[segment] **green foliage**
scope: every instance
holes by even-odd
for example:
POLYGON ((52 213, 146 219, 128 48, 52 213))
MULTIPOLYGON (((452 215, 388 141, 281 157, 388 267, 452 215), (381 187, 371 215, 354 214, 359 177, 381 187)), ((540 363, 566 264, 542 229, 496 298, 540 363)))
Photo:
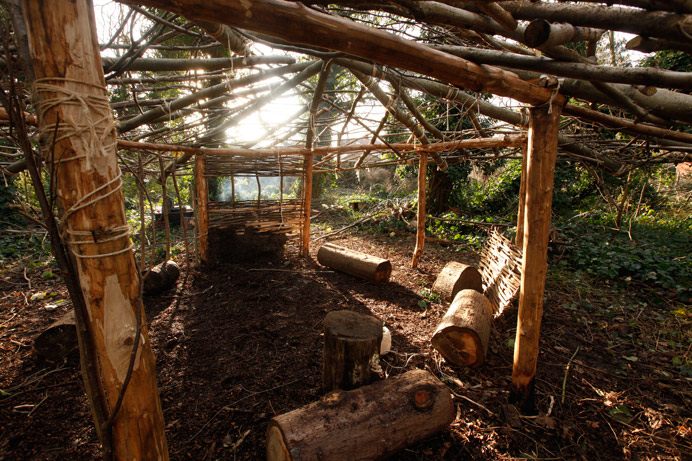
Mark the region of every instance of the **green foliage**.
POLYGON ((607 282, 626 286, 633 284, 655 289, 659 298, 673 296, 684 301, 692 298, 692 256, 689 243, 692 239, 692 217, 681 218, 653 212, 648 212, 633 224, 630 233, 609 229, 613 217, 606 214, 596 215, 564 223, 561 228, 565 238, 575 246, 566 259, 559 263, 564 267, 570 267, 579 272, 585 273, 607 282), (636 239, 631 239, 630 234, 636 239))
POLYGON ((681 51, 669 50, 664 50, 655 53, 642 61, 640 65, 644 67, 658 67, 664 69, 683 72, 688 72, 692 71, 692 55, 681 51))

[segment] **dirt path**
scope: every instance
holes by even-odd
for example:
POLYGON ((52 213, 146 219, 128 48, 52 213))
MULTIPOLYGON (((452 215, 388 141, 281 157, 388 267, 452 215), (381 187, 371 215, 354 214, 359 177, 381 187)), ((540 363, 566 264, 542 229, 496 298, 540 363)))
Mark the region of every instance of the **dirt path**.
MULTIPOLYGON (((396 459, 494 459, 515 457, 581 459, 683 459, 692 457, 692 382, 672 362, 671 332, 679 330, 678 345, 689 332, 690 321, 638 305, 638 300, 612 294, 607 287, 596 287, 587 300, 566 280, 553 276, 548 286, 537 381, 539 416, 521 417, 506 406, 511 369, 516 310, 508 308, 493 326, 487 363, 478 370, 450 368, 430 346, 428 339, 448 306, 425 298, 438 272, 450 259, 475 264, 476 254, 429 245, 418 269, 408 268, 412 247, 412 238, 363 233, 339 236, 329 241, 392 260, 394 268, 390 283, 376 285, 322 268, 312 259, 299 258, 290 246, 284 258, 210 267, 184 274, 176 289, 145 300, 155 354, 171 459, 264 459, 264 432, 269 418, 319 399, 322 319, 329 310, 344 309, 369 312, 383 320, 393 333, 393 352, 383 358, 383 375, 392 376, 413 368, 427 368, 445 381, 456 396, 457 418, 448 430, 397 455, 396 459)), ((0 429, 0 459, 98 459, 98 445, 80 380, 78 357, 73 352, 63 363, 46 363, 31 353, 31 342, 38 332, 69 309, 64 287, 55 281, 41 279, 42 267, 27 271, 31 289, 21 270, 5 270, 0 278, 0 429)))

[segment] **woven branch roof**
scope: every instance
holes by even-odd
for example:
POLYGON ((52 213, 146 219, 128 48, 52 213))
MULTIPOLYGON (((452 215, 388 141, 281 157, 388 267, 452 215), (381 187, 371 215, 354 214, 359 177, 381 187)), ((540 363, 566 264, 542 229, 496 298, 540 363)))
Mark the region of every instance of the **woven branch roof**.
MULTIPOLYGON (((544 104, 555 97, 568 99, 560 139, 561 156, 603 166, 617 175, 641 164, 684 161, 692 156, 692 134, 688 134, 692 113, 692 73, 637 66, 624 59, 626 48, 649 53, 666 49, 684 61, 692 50, 692 8, 689 1, 621 0, 608 5, 592 2, 393 1, 294 2, 267 0, 248 2, 215 0, 170 2, 151 0, 136 2, 131 15, 123 4, 123 25, 102 48, 110 57, 103 62, 121 139, 204 147, 305 147, 305 139, 353 142, 344 126, 361 126, 363 143, 387 143, 404 138, 423 144, 473 137, 488 137, 500 131, 525 129, 527 118, 521 106, 544 104), (252 141, 237 141, 226 134, 276 99, 296 94, 305 103, 282 123, 269 126, 252 141), (454 113, 473 121, 474 130, 444 125, 444 114, 454 113), (326 71, 336 81, 315 96, 317 75, 326 71), (143 39, 128 34, 144 21, 143 39), (488 93, 514 99, 488 99, 488 93), (385 107, 390 116, 381 117, 385 107)), ((380 151, 375 155, 335 155, 322 167, 326 170, 381 163, 380 151)), ((444 151, 441 156, 481 159, 485 151, 444 151)), ((19 157, 13 149, 0 150, 0 163, 10 164, 19 157)), ((393 148, 390 153, 404 161, 405 156, 393 148)))

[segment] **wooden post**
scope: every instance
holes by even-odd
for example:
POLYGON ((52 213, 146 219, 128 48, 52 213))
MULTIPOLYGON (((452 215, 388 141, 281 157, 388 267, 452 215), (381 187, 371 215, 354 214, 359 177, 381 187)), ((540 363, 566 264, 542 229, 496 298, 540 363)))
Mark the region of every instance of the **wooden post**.
POLYGON ((304 219, 302 231, 302 242, 301 251, 302 255, 306 256, 309 254, 310 244, 310 220, 311 212, 312 190, 313 168, 313 154, 307 154, 304 158, 303 194, 304 202, 304 219))
MULTIPOLYGON (((116 156, 116 135, 103 75, 92 5, 89 0, 22 0, 22 12, 28 33, 29 47, 36 79, 34 83, 34 101, 37 111, 42 153, 48 165, 52 165, 55 191, 60 218, 60 233, 74 260, 74 265, 87 311, 84 322, 77 317, 78 330, 86 330, 88 341, 97 360, 99 379, 96 396, 90 393, 90 399, 104 447, 112 447, 112 453, 105 453, 115 459, 169 459, 155 373, 155 364, 140 298, 140 284, 125 214, 119 169, 116 156), (112 424, 101 421, 95 408, 103 403, 110 413, 112 424), (117 413, 112 413, 127 379, 129 380, 117 413)), ((86 344, 80 334, 80 349, 86 344)))
POLYGON ((517 228, 514 243, 519 246, 523 245, 524 231, 525 208, 526 204, 526 181, 527 159, 527 146, 524 146, 522 150, 522 155, 521 174, 519 196, 519 201, 517 221, 517 228))
POLYGON ((427 153, 421 153, 420 156, 418 178, 418 199, 417 222, 416 244, 412 259, 411 267, 415 269, 423 252, 425 240, 425 225, 426 219, 425 215, 426 211, 426 185, 427 163, 427 153))
POLYGON ((540 328, 543 310, 543 299, 547 266, 547 255, 555 165, 557 154, 559 120, 562 104, 544 106, 531 108, 528 141, 526 177, 526 201, 524 227, 522 273, 512 379, 512 399, 525 411, 533 411, 535 405, 534 380, 539 350, 539 342, 540 328))
POLYGON ((202 263, 206 263, 208 259, 207 253, 208 249, 208 183, 205 174, 205 155, 197 155, 195 159, 195 177, 198 225, 199 244, 200 254, 200 259, 202 263))

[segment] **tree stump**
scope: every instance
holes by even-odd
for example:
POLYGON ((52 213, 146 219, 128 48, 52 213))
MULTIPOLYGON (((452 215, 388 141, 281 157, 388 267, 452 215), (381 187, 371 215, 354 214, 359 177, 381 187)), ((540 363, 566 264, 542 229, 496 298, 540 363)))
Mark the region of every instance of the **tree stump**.
POLYGON ((332 392, 318 401, 288 413, 275 417, 270 421, 267 432, 267 460, 316 460, 321 459, 333 461, 372 460, 382 458, 428 437, 445 428, 455 419, 455 408, 448 388, 429 372, 422 370, 414 370, 401 375, 354 390, 332 392))
POLYGON ((447 263, 438 276, 433 286, 433 292, 440 294, 446 301, 452 301, 458 292, 467 289, 472 289, 480 293, 483 293, 482 282, 482 277, 479 271, 475 268, 471 266, 457 262, 453 261, 447 263))
POLYGON ((483 295, 472 289, 467 289, 458 293, 434 334, 431 341, 434 348, 449 362, 456 365, 466 365, 470 367, 479 367, 484 361, 488 346, 492 317, 492 307, 488 299, 483 295))
POLYGON ((180 270, 177 264, 173 261, 166 261, 152 268, 143 280, 143 294, 156 294, 172 287, 178 279, 180 274, 180 270))
POLYGON ((325 393, 337 389, 350 390, 372 382, 375 377, 372 367, 373 363, 379 357, 380 347, 383 335, 382 322, 375 317, 345 310, 329 312, 324 321, 324 338, 322 388, 325 393))
POLYGON ((318 251, 317 256, 318 262, 323 265, 368 281, 377 282, 387 281, 391 275, 392 267, 390 261, 353 250, 341 247, 331 244, 324 244, 318 251))
POLYGON ((52 324, 35 338, 34 343, 34 348, 39 355, 51 361, 57 361, 65 357, 78 346, 78 341, 74 315, 74 311, 70 310, 67 314, 52 324))

